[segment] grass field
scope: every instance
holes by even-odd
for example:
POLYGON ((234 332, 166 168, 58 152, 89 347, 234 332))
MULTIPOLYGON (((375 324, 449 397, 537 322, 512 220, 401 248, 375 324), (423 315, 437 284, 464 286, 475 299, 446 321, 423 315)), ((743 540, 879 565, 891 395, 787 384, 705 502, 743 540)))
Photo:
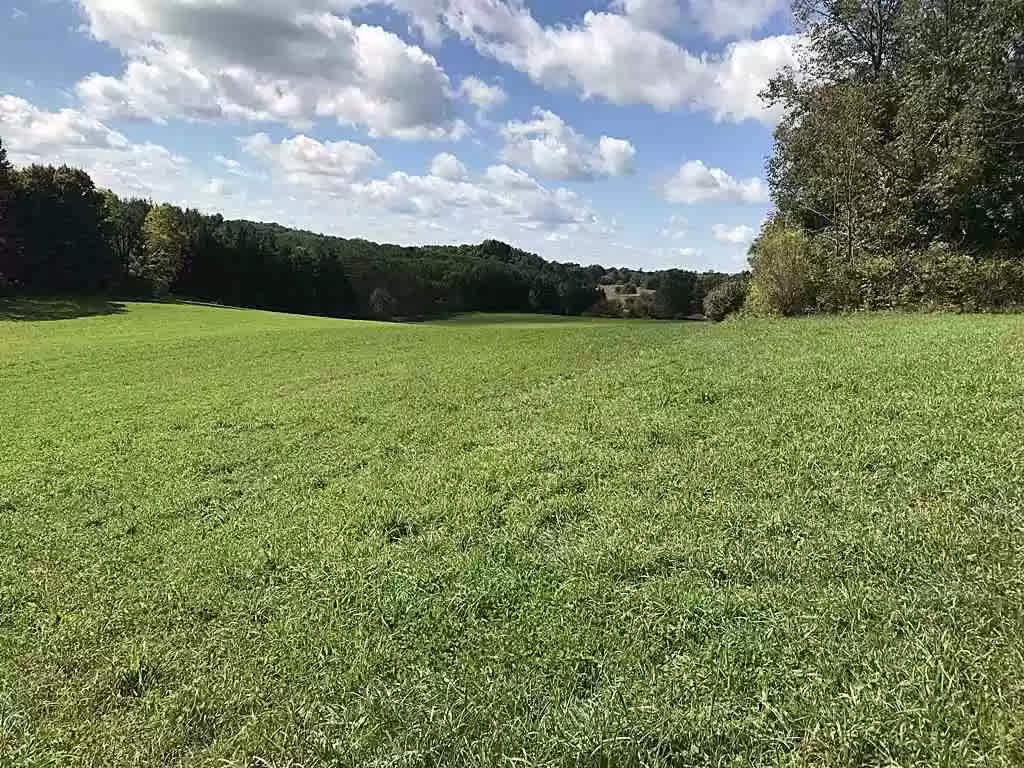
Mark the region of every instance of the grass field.
POLYGON ((0 766, 361 766, 1024 765, 1024 317, 887 315, 721 325, 483 317, 420 325, 384 325, 202 307, 127 304, 88 312, 0 312, 0 485, 0 766))

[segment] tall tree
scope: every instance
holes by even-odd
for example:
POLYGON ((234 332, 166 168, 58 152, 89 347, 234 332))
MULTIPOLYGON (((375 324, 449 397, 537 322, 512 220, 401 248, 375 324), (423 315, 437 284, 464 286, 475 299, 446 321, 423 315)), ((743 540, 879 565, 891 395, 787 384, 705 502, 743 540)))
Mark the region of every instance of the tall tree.
POLYGON ((108 290, 114 268, 110 252, 105 241, 102 201, 89 176, 83 171, 65 166, 59 167, 32 165, 17 172, 16 218, 23 237, 24 256, 20 271, 14 277, 27 291, 39 293, 96 293, 108 290))
POLYGON ((668 317, 682 317, 701 312, 703 296, 696 296, 697 278, 696 273, 677 269, 672 269, 662 273, 657 294, 657 307, 659 314, 668 317))
POLYGON ((138 257, 133 263, 131 269, 133 274, 147 283, 155 297, 165 296, 178 273, 184 256, 186 240, 182 210, 167 203, 153 207, 147 214, 143 226, 143 246, 138 257))
POLYGON ((16 190, 14 170, 7 158, 6 150, 0 138, 0 290, 13 281, 15 274, 20 272, 23 255, 23 246, 15 218, 16 190))
POLYGON ((770 164, 770 179, 775 204, 788 221, 796 221, 851 260, 857 248, 877 254, 924 249, 934 242, 945 242, 975 255, 1017 249, 1024 235, 1024 42, 1024 5, 1018 0, 795 0, 794 14, 803 42, 798 70, 785 72, 773 80, 765 96, 784 107, 770 164))
POLYGON ((147 216, 152 206, 148 201, 140 199, 122 199, 109 190, 102 190, 102 195, 107 243, 112 255, 118 279, 114 282, 119 283, 132 264, 141 261, 144 242, 143 227, 147 216))

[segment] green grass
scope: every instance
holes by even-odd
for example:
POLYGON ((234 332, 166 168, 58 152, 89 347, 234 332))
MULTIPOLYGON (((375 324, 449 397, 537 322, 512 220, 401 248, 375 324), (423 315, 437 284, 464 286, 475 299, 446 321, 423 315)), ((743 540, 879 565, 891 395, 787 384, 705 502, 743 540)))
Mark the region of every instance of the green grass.
POLYGON ((873 316, 721 325, 481 317, 441 324, 383 325, 201 307, 126 304, 115 312, 64 320, 0 321, 0 766, 392 766, 1017 765, 1024 763, 1024 319, 1013 316, 873 316))

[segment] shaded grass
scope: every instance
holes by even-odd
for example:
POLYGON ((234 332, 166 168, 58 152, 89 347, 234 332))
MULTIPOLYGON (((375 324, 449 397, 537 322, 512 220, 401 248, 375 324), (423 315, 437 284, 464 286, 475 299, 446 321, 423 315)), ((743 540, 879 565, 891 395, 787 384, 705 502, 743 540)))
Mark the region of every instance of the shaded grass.
POLYGON ((1024 324, 1016 317, 876 316, 716 326, 525 318, 398 326, 166 305, 127 305, 125 313, 62 324, 0 324, 0 515, 0 765, 885 765, 1014 765, 1024 763, 1024 480, 1024 324))
POLYGON ((20 297, 0 297, 0 321, 43 321, 64 320, 101 315, 115 314, 124 311, 124 305, 103 298, 85 297, 67 297, 57 298, 35 297, 20 297))

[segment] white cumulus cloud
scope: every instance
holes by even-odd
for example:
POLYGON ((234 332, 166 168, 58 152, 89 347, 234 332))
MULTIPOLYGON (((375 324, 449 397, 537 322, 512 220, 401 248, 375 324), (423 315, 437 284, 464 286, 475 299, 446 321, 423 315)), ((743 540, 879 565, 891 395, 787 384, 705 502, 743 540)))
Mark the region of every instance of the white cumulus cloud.
POLYGON ((72 109, 48 111, 14 95, 0 95, 0 133, 10 160, 16 165, 35 163, 55 165, 65 164, 85 170, 97 186, 109 188, 121 195, 146 197, 209 209, 217 204, 218 190, 203 182, 193 169, 189 160, 153 142, 134 143, 96 118, 72 109))
POLYGON ((481 113, 485 113, 505 103, 508 97, 504 89, 499 86, 489 84, 474 76, 470 76, 461 81, 459 92, 467 101, 475 106, 481 113))
POLYGON ((756 233, 754 229, 745 225, 740 225, 730 228, 724 225, 717 224, 712 227, 712 233, 715 239, 721 242, 736 244, 744 244, 749 243, 753 240, 756 233))
POLYGON ((11 95, 0 96, 0 131, 11 154, 35 157, 51 150, 88 149, 103 149, 124 150, 129 147, 129 142, 123 135, 110 129, 98 120, 77 110, 67 109, 51 112, 40 109, 24 99, 11 95))
POLYGON ((611 8, 622 13, 641 26, 654 30, 668 30, 674 27, 681 21, 683 16, 679 0, 613 0, 611 8))
POLYGON ((468 176, 468 172, 464 164, 454 155, 450 153, 440 153, 433 158, 430 170, 430 175, 451 181, 458 181, 465 180, 468 176))
POLYGON ((690 0, 690 9, 691 17, 708 36, 717 40, 747 35, 759 29, 788 6, 787 0, 690 0))
POLYGON ((543 87, 577 89, 585 98, 600 97, 614 104, 647 104, 665 112, 682 106, 709 111, 715 119, 739 121, 752 118, 771 123, 777 115, 763 106, 758 95, 772 75, 783 66, 795 64, 794 48, 797 37, 788 35, 741 41, 718 53, 694 53, 636 19, 641 8, 655 7, 659 4, 624 2, 616 6, 629 14, 588 11, 579 24, 542 26, 523 3, 500 0, 452 0, 443 14, 448 27, 483 53, 523 72, 543 87))
POLYGON ((634 169, 635 148, 629 141, 605 136, 596 143, 579 134, 555 113, 535 107, 534 120, 526 122, 511 121, 502 128, 505 144, 501 158, 507 162, 521 166, 548 178, 567 180, 591 180, 599 177, 620 176, 631 173, 634 169))
POLYGON ((660 232, 661 236, 668 239, 677 240, 685 239, 688 235, 688 229, 687 231, 688 222, 686 218, 678 215, 673 215, 669 220, 666 225, 660 232))
POLYGON ((298 135, 276 143, 264 132, 243 138, 240 143, 244 152, 267 163, 273 170, 289 182, 324 191, 346 189, 348 183, 360 177, 381 159, 376 152, 368 146, 348 141, 322 142, 304 135, 298 135))
POLYGON ((77 85, 78 96, 94 115, 155 119, 242 119, 307 125, 317 117, 331 117, 342 123, 363 126, 373 135, 412 139, 458 137, 466 128, 455 118, 451 82, 432 55, 379 27, 358 24, 330 12, 330 3, 306 0, 299 4, 252 0, 80 0, 92 36, 117 48, 129 61, 120 77, 92 74, 77 85))
POLYGON ((710 168, 698 159, 685 163, 662 187, 663 196, 670 202, 689 204, 712 201, 750 203, 766 203, 769 199, 769 191, 767 185, 762 179, 755 177, 744 180, 738 180, 720 168, 710 168))
POLYGON ((376 155, 370 148, 348 142, 321 142, 302 135, 276 142, 263 133, 240 139, 243 151, 265 163, 274 177, 288 184, 307 207, 329 206, 335 201, 343 201, 347 212, 354 215, 373 216, 382 213, 431 219, 442 226, 447 218, 464 223, 488 224, 494 232, 508 232, 510 227, 522 230, 549 232, 572 228, 597 234, 603 232, 602 226, 590 205, 570 190, 560 188, 550 189, 523 171, 506 166, 492 166, 475 180, 453 154, 441 153, 433 159, 429 175, 416 175, 398 170, 380 178, 366 178, 366 172, 376 161, 376 155))
POLYGON ((611 9, 620 12, 642 27, 669 33, 686 23, 697 27, 711 40, 720 40, 748 35, 761 28, 788 5, 784 0, 612 0, 611 9))

